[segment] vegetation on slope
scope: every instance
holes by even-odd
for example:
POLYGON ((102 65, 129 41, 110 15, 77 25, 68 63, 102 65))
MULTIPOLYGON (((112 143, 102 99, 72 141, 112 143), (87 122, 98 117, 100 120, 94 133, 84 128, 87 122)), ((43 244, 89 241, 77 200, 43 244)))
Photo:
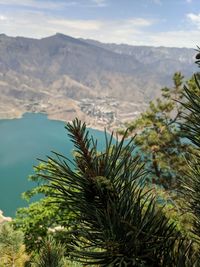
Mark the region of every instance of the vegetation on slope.
POLYGON ((13 225, 23 231, 15 230, 8 224, 0 224, 0 257, 2 266, 13 266, 20 267, 26 264, 30 266, 63 267, 73 265, 68 261, 73 260, 84 264, 96 266, 165 267, 182 267, 199 266, 200 252, 199 240, 200 236, 199 185, 200 170, 199 165, 200 153, 200 95, 199 74, 195 75, 183 89, 181 73, 175 73, 174 78, 174 89, 164 88, 162 98, 151 104, 148 110, 128 128, 121 141, 114 140, 112 136, 105 135, 106 149, 100 153, 97 149, 97 141, 90 137, 85 124, 77 119, 65 126, 75 147, 75 153, 72 161, 60 154, 54 153, 41 163, 36 169, 35 175, 30 179, 41 182, 39 186, 25 194, 29 198, 38 193, 44 194, 44 198, 26 208, 20 210, 13 225), (138 129, 138 136, 125 142, 127 134, 138 129), (161 187, 150 187, 149 177, 161 187), (181 216, 182 208, 187 208, 186 216, 181 216), (177 189, 182 191, 184 202, 181 198, 177 189), (139 154, 136 145, 140 147, 143 154, 139 154), (25 252, 24 239, 29 256, 25 252), (184 142, 186 137, 190 142, 184 142), (187 200, 187 206, 182 204, 187 200))

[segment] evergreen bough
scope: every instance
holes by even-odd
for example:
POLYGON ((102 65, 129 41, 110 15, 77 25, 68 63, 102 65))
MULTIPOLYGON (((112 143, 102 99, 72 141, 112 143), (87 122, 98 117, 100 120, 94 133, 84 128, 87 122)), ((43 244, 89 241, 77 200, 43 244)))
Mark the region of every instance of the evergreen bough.
MULTIPOLYGON (((194 75, 195 78, 196 88, 195 90, 191 90, 187 87, 184 88, 185 94, 184 94, 187 101, 184 103, 182 103, 188 112, 185 114, 185 118, 186 122, 182 125, 182 129, 185 137, 192 143, 193 143, 196 148, 195 153, 191 154, 188 163, 188 167, 187 178, 183 186, 184 197, 186 196, 188 199, 188 204, 190 212, 193 214, 193 232, 196 236, 198 238, 198 242, 200 242, 200 85, 199 81, 200 77, 200 72, 194 75)), ((200 62, 199 58, 200 54, 198 54, 196 63, 200 66, 200 62)))
POLYGON ((31 266, 36 267, 62 267, 66 266, 65 263, 64 254, 65 250, 64 246, 59 243, 57 243, 50 235, 49 237, 43 240, 43 246, 40 250, 39 253, 31 266))
POLYGON ((147 190, 144 183, 144 178, 145 174, 139 158, 133 155, 134 149, 133 138, 129 142, 125 142, 125 134, 121 141, 114 141, 113 135, 110 137, 105 133, 105 140, 106 146, 104 152, 99 152, 97 148, 97 142, 90 136, 85 124, 76 119, 71 123, 65 125, 69 135, 76 148, 73 161, 59 154, 54 152, 53 156, 43 161, 45 167, 39 171, 40 177, 50 180, 49 186, 54 189, 54 197, 62 213, 71 212, 73 219, 69 221, 68 226, 70 230, 69 234, 74 238, 70 245, 72 249, 71 256, 78 261, 88 265, 109 266, 138 266, 145 267, 158 266, 175 267, 194 266, 189 256, 191 248, 186 239, 176 230, 176 226, 167 219, 161 209, 157 207, 156 202, 150 191, 147 190))

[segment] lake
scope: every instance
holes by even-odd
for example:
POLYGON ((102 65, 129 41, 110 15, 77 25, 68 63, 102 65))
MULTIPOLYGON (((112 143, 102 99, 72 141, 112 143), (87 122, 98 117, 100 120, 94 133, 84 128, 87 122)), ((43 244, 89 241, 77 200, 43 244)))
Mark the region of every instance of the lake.
MULTIPOLYGON (((54 120, 49 120, 45 114, 37 114, 27 113, 20 119, 4 120, 0 120, 0 210, 3 210, 5 216, 15 216, 16 208, 28 205, 25 201, 21 199, 21 193, 22 193, 33 186, 33 182, 28 181, 28 177, 33 171, 33 166, 38 164, 37 158, 44 159, 52 150, 63 154, 68 157, 71 157, 73 146, 68 137, 67 132, 64 127, 66 123, 54 120)), ((90 133, 98 140, 100 150, 104 145, 104 133, 97 130, 90 129, 90 133)))

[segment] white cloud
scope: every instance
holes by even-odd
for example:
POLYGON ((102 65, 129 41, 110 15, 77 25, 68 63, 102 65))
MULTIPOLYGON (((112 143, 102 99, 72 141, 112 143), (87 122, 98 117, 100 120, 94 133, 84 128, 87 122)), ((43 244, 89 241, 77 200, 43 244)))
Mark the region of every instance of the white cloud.
MULTIPOLYGON (((135 45, 171 46, 178 47, 196 47, 196 45, 200 45, 200 33, 198 29, 177 31, 159 32, 152 32, 150 27, 154 24, 159 22, 142 18, 135 18, 123 20, 73 20, 50 16, 40 11, 21 13, 23 12, 16 11, 12 13, 0 14, 0 33, 4 33, 11 36, 23 36, 27 37, 40 38, 55 34, 57 32, 76 37, 95 39, 103 42, 112 43, 125 43, 135 45)), ((198 22, 200 26, 200 15, 188 14, 188 18, 192 21, 198 22)))
POLYGON ((65 0, 54 1, 50 0, 39 0, 41 1, 35 0, 0 0, 0 5, 3 5, 11 7, 15 6, 20 7, 27 7, 31 9, 33 8, 38 9, 48 9, 46 10, 62 9, 68 7, 74 6, 85 7, 106 7, 108 4, 107 0, 65 0))
POLYGON ((69 29, 75 30, 86 31, 101 30, 99 29, 103 26, 103 22, 99 21, 91 20, 75 20, 57 19, 51 19, 47 22, 53 26, 55 27, 59 27, 69 29))
POLYGON ((161 0, 153 0, 151 1, 155 4, 161 5, 162 4, 161 0))
POLYGON ((133 18, 135 19, 130 19, 126 21, 130 28, 131 27, 144 27, 149 26, 153 24, 153 21, 152 20, 148 20, 143 18, 133 18))
POLYGON ((59 2, 51 1, 46 0, 48 1, 43 0, 39 1, 35 0, 19 0, 21 1, 15 0, 0 0, 0 5, 11 6, 27 7, 31 8, 44 9, 60 9, 64 7, 73 6, 77 5, 77 2, 75 1, 57 1, 59 2))
POLYGON ((173 31, 154 33, 151 34, 151 33, 147 35, 146 42, 151 44, 154 46, 159 46, 178 47, 188 47, 193 48, 195 49, 197 45, 200 45, 200 32, 197 30, 185 30, 180 31, 173 31))
POLYGON ((7 19, 7 17, 3 15, 0 15, 0 21, 6 21, 7 19))
POLYGON ((192 0, 186 0, 187 3, 192 3, 192 0))
POLYGON ((200 29, 200 14, 189 13, 188 15, 187 13, 187 17, 190 21, 191 22, 199 29, 200 29))
POLYGON ((3 20, 0 24, 0 31, 12 36, 26 36, 39 38, 54 34, 57 32, 59 32, 77 37, 100 39, 108 42, 112 41, 119 42, 120 39, 122 42, 126 42, 135 34, 141 29, 148 27, 152 25, 153 21, 141 18, 137 18, 124 20, 114 20, 110 21, 92 20, 73 20, 49 16, 42 12, 31 12, 26 11, 26 13, 19 12, 15 12, 7 14, 6 15, 9 22, 5 24, 3 20))
POLYGON ((100 7, 104 7, 108 5, 107 1, 105 0, 92 0, 90 1, 96 5, 96 6, 100 7))

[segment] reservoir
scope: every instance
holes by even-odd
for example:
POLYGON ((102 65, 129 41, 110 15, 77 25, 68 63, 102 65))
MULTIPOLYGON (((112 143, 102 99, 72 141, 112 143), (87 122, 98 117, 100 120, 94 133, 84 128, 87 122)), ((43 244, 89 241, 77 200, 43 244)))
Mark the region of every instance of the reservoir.
MULTIPOLYGON (((67 135, 64 122, 53 120, 49 120, 45 114, 37 114, 27 113, 20 119, 4 120, 0 120, 0 210, 3 210, 5 216, 15 216, 17 208, 28 205, 21 197, 22 193, 34 186, 33 182, 28 181, 28 176, 33 173, 33 166, 38 164, 39 162, 37 158, 43 159, 53 151, 61 153, 68 157, 72 158, 73 145, 67 135)), ((98 140, 100 150, 103 146, 104 142, 104 132, 96 130, 90 129, 90 133, 98 140)))

